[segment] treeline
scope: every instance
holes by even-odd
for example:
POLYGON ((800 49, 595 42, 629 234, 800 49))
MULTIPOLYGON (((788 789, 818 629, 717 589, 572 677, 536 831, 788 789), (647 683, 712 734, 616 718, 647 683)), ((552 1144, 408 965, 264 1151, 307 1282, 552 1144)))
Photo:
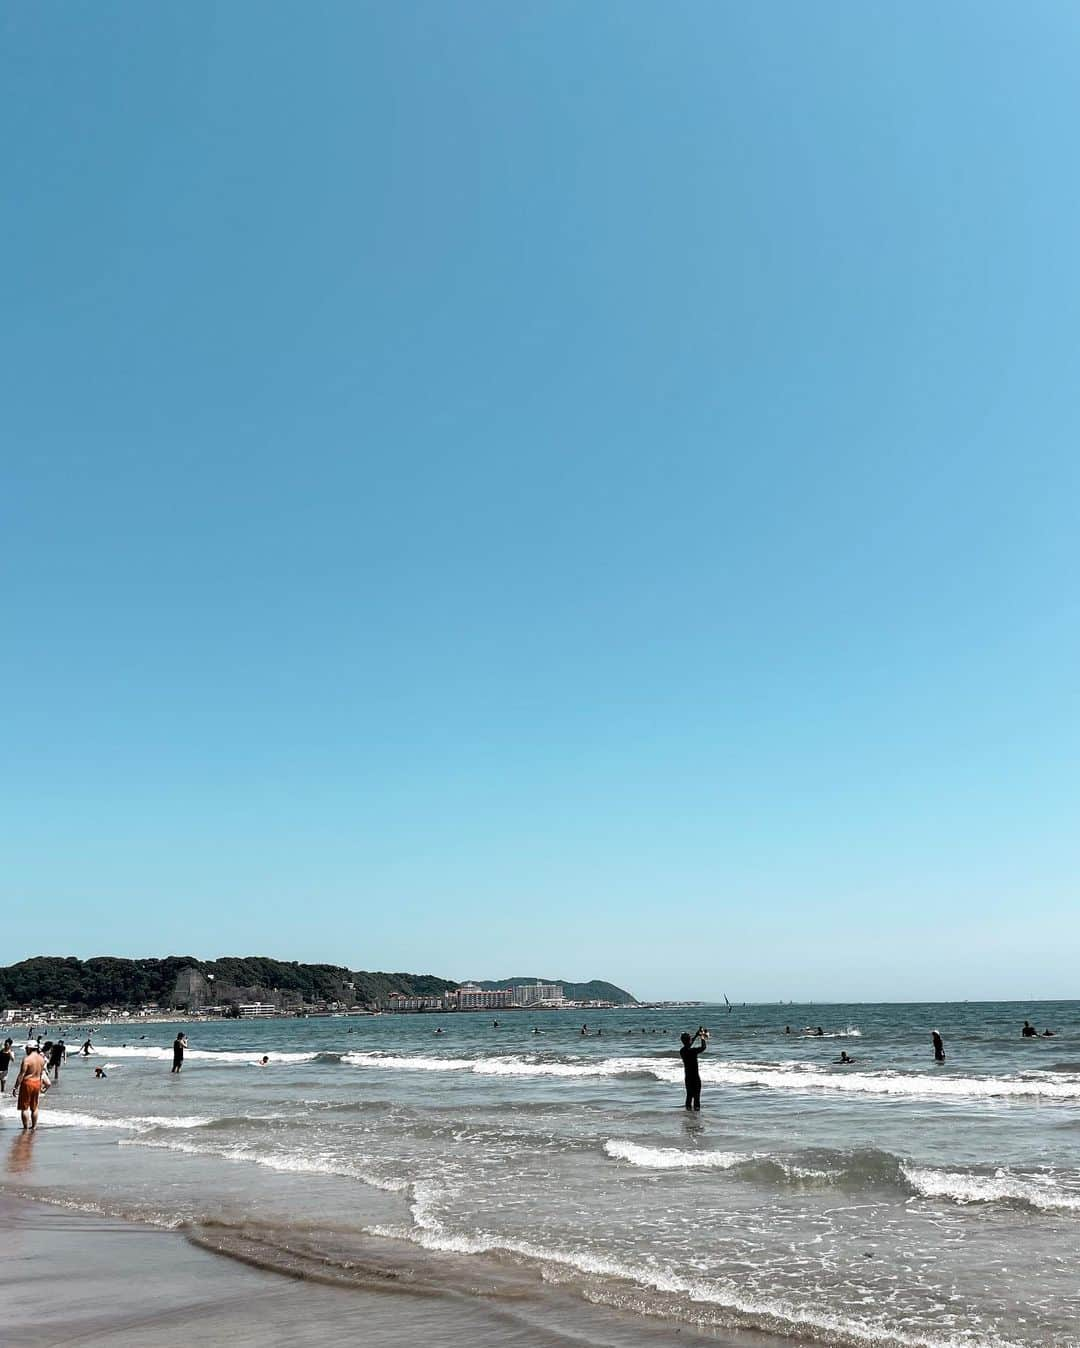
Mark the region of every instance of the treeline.
POLYGON ((383 1001, 392 991, 410 995, 438 995, 459 984, 433 975, 356 971, 340 966, 283 961, 257 956, 223 958, 207 962, 188 955, 145 959, 52 957, 38 956, 0 969, 0 1008, 62 1004, 73 1010, 95 1011, 103 1007, 127 1007, 155 1004, 166 1008, 171 1003, 178 973, 193 968, 214 979, 215 985, 265 988, 299 994, 305 1002, 340 999, 348 983, 354 986, 343 995, 360 1004, 383 1001))

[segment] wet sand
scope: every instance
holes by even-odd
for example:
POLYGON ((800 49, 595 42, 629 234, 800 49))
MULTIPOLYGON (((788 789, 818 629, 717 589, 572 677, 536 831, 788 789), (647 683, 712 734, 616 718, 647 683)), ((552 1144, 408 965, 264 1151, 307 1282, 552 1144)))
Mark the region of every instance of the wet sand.
POLYGON ((394 1269, 378 1243, 350 1286, 336 1286, 307 1271, 289 1275, 251 1266, 241 1250, 228 1257, 213 1252, 214 1231, 203 1229, 192 1235, 0 1195, 0 1226, 4 1255, 0 1263, 0 1289, 6 1342, 47 1348, 175 1348, 175 1344, 265 1348, 269 1345, 317 1345, 357 1338, 389 1348, 470 1344, 475 1348, 608 1348, 658 1348, 677 1335, 680 1343, 752 1348, 775 1342, 753 1334, 717 1335, 634 1317, 560 1296, 558 1289, 511 1279, 492 1293, 481 1275, 475 1279, 475 1295, 438 1286, 430 1275, 443 1261, 406 1258, 394 1269))

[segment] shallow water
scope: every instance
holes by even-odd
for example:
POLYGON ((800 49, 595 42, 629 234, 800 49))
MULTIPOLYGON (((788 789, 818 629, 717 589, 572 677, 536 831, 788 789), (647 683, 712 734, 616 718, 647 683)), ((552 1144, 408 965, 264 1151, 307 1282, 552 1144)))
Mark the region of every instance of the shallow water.
POLYGON ((1080 1003, 715 1008, 657 1011, 500 1013, 498 1029, 482 1014, 222 1023, 187 1027, 191 1046, 183 1075, 169 1074, 171 1027, 111 1027, 95 1034, 99 1057, 69 1063, 43 1107, 41 1136, 11 1143, 1 1178, 6 1188, 109 1212, 212 1231, 221 1246, 257 1229, 262 1261, 299 1257, 331 1269, 362 1262, 373 1248, 447 1252, 446 1267, 461 1286, 480 1268, 536 1273, 573 1295, 679 1321, 851 1344, 1075 1344, 1080 1307, 1076 1255, 1080 1221, 1080 1003), (713 1027, 700 1116, 683 1111, 677 1033, 703 1020, 713 1027), (1025 1016, 1059 1031, 1052 1039, 1021 1040, 1025 1016), (947 1062, 934 1064, 928 1034, 936 1026, 946 1038, 947 1062), (107 1081, 93 1079, 94 1064, 107 1064, 107 1081), (842 1049, 857 1061, 849 1067, 835 1063, 842 1049), (825 1038, 798 1033, 822 1024, 825 1038))

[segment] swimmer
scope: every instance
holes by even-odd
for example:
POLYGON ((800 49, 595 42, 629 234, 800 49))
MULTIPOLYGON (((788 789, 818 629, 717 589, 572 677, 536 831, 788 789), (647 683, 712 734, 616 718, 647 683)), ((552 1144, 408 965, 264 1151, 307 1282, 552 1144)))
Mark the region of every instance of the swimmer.
POLYGON ((268 1055, 264 1055, 261 1059, 258 1064, 259 1066, 264 1067, 268 1065, 270 1061, 268 1055))
POLYGON ((99 1065, 95 1067, 94 1074, 96 1079, 105 1079, 107 1075, 105 1068, 99 1065))
POLYGON ((841 1051, 840 1057, 835 1061, 841 1065, 847 1065, 851 1064, 855 1061, 848 1055, 846 1051, 841 1051))

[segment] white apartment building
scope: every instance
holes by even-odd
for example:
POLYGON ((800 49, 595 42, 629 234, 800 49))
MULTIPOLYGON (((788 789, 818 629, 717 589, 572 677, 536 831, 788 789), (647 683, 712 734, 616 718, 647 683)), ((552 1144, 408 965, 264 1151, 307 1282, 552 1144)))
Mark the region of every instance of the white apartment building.
POLYGON ((458 990, 447 994, 447 1005, 462 1010, 483 1010, 508 1008, 518 1004, 514 999, 516 991, 512 988, 496 989, 482 989, 474 984, 463 984, 458 990))
POLYGON ((551 983, 537 983, 529 985, 519 985, 514 989, 517 999, 517 1004, 521 1006, 527 1006, 545 1003, 561 1003, 564 999, 564 992, 563 985, 551 983))

